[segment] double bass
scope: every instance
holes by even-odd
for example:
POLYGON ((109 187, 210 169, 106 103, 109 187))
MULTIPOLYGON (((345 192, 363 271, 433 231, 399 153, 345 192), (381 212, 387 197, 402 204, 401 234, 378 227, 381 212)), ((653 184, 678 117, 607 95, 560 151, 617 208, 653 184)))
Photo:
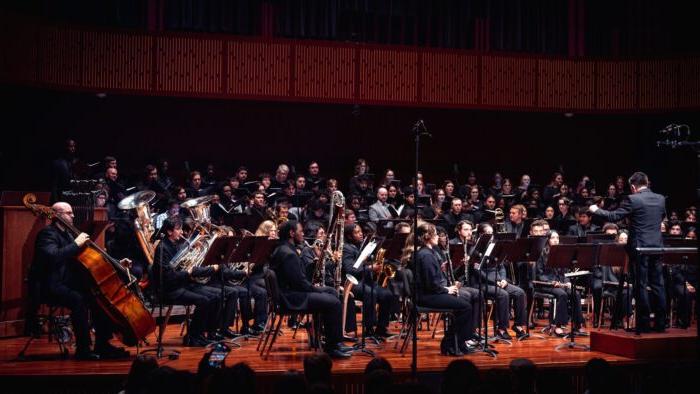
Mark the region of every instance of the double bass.
MULTIPOLYGON (((89 274, 91 292, 95 297, 97 304, 105 313, 116 327, 116 334, 122 343, 128 346, 135 346, 155 330, 155 321, 140 297, 140 287, 127 268, 123 266, 92 240, 88 240, 76 258, 89 274)), ((36 196, 30 193, 23 197, 23 204, 35 214, 59 221, 74 236, 80 235, 81 231, 73 225, 55 213, 52 208, 36 203, 36 196)))

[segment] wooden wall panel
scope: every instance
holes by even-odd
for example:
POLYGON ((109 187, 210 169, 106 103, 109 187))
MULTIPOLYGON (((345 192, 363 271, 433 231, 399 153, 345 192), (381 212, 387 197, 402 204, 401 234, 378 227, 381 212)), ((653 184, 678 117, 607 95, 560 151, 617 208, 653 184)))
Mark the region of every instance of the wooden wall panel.
POLYGON ((482 105, 517 108, 534 108, 536 104, 536 87, 537 59, 533 59, 505 56, 497 56, 485 55, 482 59, 482 105))
POLYGON ((151 88, 153 68, 153 51, 154 37, 124 33, 102 32, 85 32, 83 36, 83 51, 82 55, 84 71, 83 76, 83 86, 91 88, 125 89, 130 90, 147 90, 151 88))
POLYGON ((39 68, 39 81, 51 85, 57 85, 69 87, 79 87, 81 78, 80 71, 81 31, 73 29, 63 28, 43 28, 40 33, 38 50, 41 61, 39 68))
POLYGON ((597 102, 597 109, 608 110, 632 110, 636 108, 636 104, 638 91, 636 70, 637 62, 633 61, 599 61, 596 65, 596 80, 597 102))
POLYGON ((0 80, 24 83, 29 83, 37 81, 37 36, 38 28, 35 24, 21 23, 24 21, 11 21, 5 24, 0 23, 0 69, 0 80))
POLYGON ((416 103, 418 99, 418 85, 417 81, 418 55, 416 51, 363 48, 360 52, 359 64, 361 80, 359 81, 360 89, 358 98, 365 102, 375 102, 386 103, 390 102, 401 103, 416 103))
POLYGON ((188 38, 177 36, 164 36, 156 39, 158 61, 156 71, 156 90, 166 92, 176 92, 200 94, 215 94, 222 93, 222 80, 223 40, 188 38))
POLYGON ((680 63, 679 70, 679 108, 700 108, 700 58, 691 59, 685 59, 680 63))
POLYGON ((98 31, 8 20, 0 28, 0 48, 5 56, 0 59, 0 81, 63 89, 128 92, 136 94, 318 102, 323 103, 347 103, 458 108, 520 110, 563 110, 601 112, 649 111, 700 108, 700 57, 648 60, 574 59, 525 55, 504 55, 463 51, 322 42, 306 40, 269 40, 199 34, 165 33, 154 34, 136 31, 98 31))
POLYGON ((438 52, 432 53, 425 52, 422 57, 422 101, 426 103, 435 104, 464 105, 474 105, 478 103, 479 56, 475 54, 443 53, 438 52))
POLYGON ((290 53, 291 45, 287 44, 239 41, 228 41, 228 56, 227 93, 236 96, 284 97, 289 95, 291 58, 290 53))
POLYGON ((295 48, 294 85, 294 95, 298 97, 330 100, 334 99, 349 100, 354 99, 356 78, 355 57, 356 50, 351 47, 335 47, 306 44, 298 44, 295 48))
POLYGON ((678 103, 678 63, 673 61, 663 60, 654 60, 652 61, 643 61, 639 62, 639 79, 640 101, 639 105, 641 109, 660 109, 677 107, 678 103))
POLYGON ((594 108, 595 102, 595 69, 593 61, 578 61, 555 59, 539 59, 538 64, 538 107, 570 110, 594 108))

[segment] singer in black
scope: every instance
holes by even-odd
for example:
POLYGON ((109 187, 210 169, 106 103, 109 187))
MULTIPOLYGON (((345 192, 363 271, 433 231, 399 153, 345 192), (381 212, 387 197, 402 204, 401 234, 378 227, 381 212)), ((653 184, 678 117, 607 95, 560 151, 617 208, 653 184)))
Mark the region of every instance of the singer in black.
POLYGON ((195 309, 188 332, 183 341, 185 346, 205 346, 210 343, 204 336, 205 331, 214 332, 218 327, 217 316, 219 309, 219 297, 216 291, 194 281, 195 277, 211 276, 219 270, 218 264, 205 267, 191 267, 186 270, 179 270, 173 267, 173 259, 183 248, 188 247, 187 242, 182 239, 182 224, 178 218, 170 218, 164 221, 162 229, 167 237, 161 241, 155 251, 151 275, 156 289, 156 296, 162 291, 164 303, 187 305, 194 305, 195 309), (162 285, 160 282, 161 266, 162 268, 162 285))
POLYGON ((649 180, 646 174, 636 171, 628 180, 630 186, 631 194, 622 200, 619 207, 612 211, 607 211, 594 204, 589 207, 591 212, 611 222, 616 222, 629 217, 630 225, 630 238, 628 244, 628 252, 634 268, 635 279, 639 285, 635 290, 635 298, 638 302, 636 307, 639 319, 637 329, 641 331, 648 331, 653 330, 659 332, 665 331, 666 317, 666 300, 663 276, 662 263, 659 255, 639 255, 636 251, 636 247, 663 247, 662 235, 660 230, 662 221, 666 213, 664 196, 653 192, 648 188, 649 180), (655 324, 653 329, 650 324, 651 305, 654 305, 654 312, 655 324), (654 303, 650 303, 647 287, 651 288, 654 303))
MULTIPOLYGON (((74 238, 59 220, 54 220, 52 224, 44 228, 38 233, 35 245, 35 255, 29 274, 30 296, 32 304, 30 312, 35 312, 41 302, 66 307, 71 310, 71 318, 76 340, 76 360, 93 360, 128 357, 129 353, 122 348, 113 347, 110 342, 113 332, 111 321, 97 305, 88 287, 84 273, 80 271, 82 266, 76 259, 82 248, 90 238, 84 232, 74 238), (95 330, 95 343, 94 352, 90 350, 91 343, 88 311, 91 312, 95 330)), ((64 202, 57 202, 52 207, 55 214, 72 225, 74 214, 71 206, 64 202)), ((34 320, 30 315, 29 322, 34 320)))
MULTIPOLYGON (((390 313, 398 308, 398 298, 388 289, 378 286, 370 273, 377 271, 377 267, 365 267, 364 263, 356 269, 354 265, 360 255, 360 248, 364 240, 362 229, 358 224, 346 225, 344 230, 345 240, 342 259, 342 271, 344 282, 348 275, 352 275, 359 283, 351 291, 356 300, 362 301, 365 335, 369 336, 386 337, 390 336, 387 330, 390 318, 390 313), (378 319, 375 312, 375 305, 378 305, 378 319)), ((349 305, 348 310, 353 311, 354 301, 348 298, 349 305)), ((350 322, 354 320, 351 315, 346 323, 350 322)), ((356 325, 351 325, 350 329, 354 329, 356 325)))
POLYGON ((281 293, 282 302, 286 303, 289 309, 304 309, 320 313, 323 320, 326 342, 323 349, 332 357, 341 358, 350 357, 349 348, 342 346, 341 342, 343 338, 341 326, 342 314, 342 306, 339 298, 332 290, 324 287, 314 286, 309 282, 302 268, 299 249, 304 241, 304 235, 302 225, 296 221, 291 220, 281 225, 279 233, 279 245, 272 254, 271 261, 271 267, 276 274, 281 293))
POLYGON ((471 337, 473 324, 472 317, 472 306, 470 302, 459 296, 459 289, 456 285, 449 286, 447 281, 442 271, 440 259, 434 249, 438 243, 438 236, 434 224, 424 223, 418 227, 416 232, 419 248, 416 257, 416 280, 417 290, 416 299, 417 305, 428 307, 450 309, 454 310, 454 321, 450 324, 441 342, 441 354, 446 355, 460 356, 467 352, 472 352, 465 342, 471 337))

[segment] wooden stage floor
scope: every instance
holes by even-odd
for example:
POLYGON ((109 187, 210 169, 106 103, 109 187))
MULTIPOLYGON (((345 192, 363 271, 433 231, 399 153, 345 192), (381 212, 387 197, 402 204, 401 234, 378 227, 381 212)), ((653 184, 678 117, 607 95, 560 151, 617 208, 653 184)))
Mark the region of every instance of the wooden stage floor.
MULTIPOLYGON (((126 376, 131 360, 90 362, 58 359, 57 344, 48 342, 46 337, 34 341, 27 353, 27 361, 18 361, 16 356, 26 342, 26 338, 0 339, 0 376, 30 376, 83 375, 126 376)), ((511 345, 495 343, 495 348, 499 353, 495 359, 481 352, 464 356, 475 363, 480 369, 505 369, 514 358, 529 358, 541 368, 556 367, 581 367, 590 359, 596 357, 604 358, 614 365, 630 365, 640 363, 644 361, 599 352, 564 349, 556 352, 554 348, 565 340, 559 338, 545 336, 546 340, 530 339, 520 342, 516 341, 511 345)), ((292 329, 285 329, 283 335, 279 338, 267 360, 263 360, 256 351, 257 339, 241 341, 242 347, 233 349, 226 360, 227 366, 239 362, 247 362, 259 375, 275 375, 290 369, 303 369, 302 361, 304 356, 310 353, 306 332, 300 329, 296 339, 292 339, 292 329)), ((203 348, 193 348, 183 347, 179 324, 170 324, 165 335, 164 345, 182 351, 178 360, 161 359, 160 364, 175 368, 195 371, 198 363, 207 350, 203 348)), ((431 339, 429 331, 419 331, 418 367, 421 372, 440 372, 454 358, 439 355, 439 332, 436 339, 431 339)), ((410 372, 410 343, 405 356, 394 349, 395 342, 391 341, 378 346, 368 346, 379 356, 387 358, 397 372, 410 372)), ((356 353, 351 359, 334 360, 333 374, 361 374, 370 357, 356 353)), ((579 337, 576 342, 588 345, 590 341, 588 337, 579 337)), ((392 331, 399 332, 399 325, 392 322, 392 331)), ((150 344, 155 345, 155 336, 150 336, 150 344)), ((132 355, 136 354, 136 348, 130 348, 132 355)))

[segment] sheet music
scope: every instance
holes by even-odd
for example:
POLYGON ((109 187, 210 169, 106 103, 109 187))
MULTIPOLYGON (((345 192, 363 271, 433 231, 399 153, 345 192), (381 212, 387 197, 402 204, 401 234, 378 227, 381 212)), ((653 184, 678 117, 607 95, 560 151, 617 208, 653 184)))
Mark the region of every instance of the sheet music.
POLYGON ((489 244, 486 251, 484 255, 489 258, 495 246, 495 242, 494 244, 493 242, 489 244))
POLYGON ((581 276, 590 274, 590 272, 589 271, 581 270, 583 271, 578 271, 567 273, 564 274, 564 276, 568 278, 570 277, 581 276))
POLYGON ((357 260, 356 261, 353 266, 357 270, 367 258, 375 249, 377 245, 376 241, 372 240, 372 241, 368 243, 364 249, 361 252, 357 260))
POLYGON ((402 211, 404 208, 405 204, 403 204, 395 211, 397 212, 397 216, 400 216, 402 211))

